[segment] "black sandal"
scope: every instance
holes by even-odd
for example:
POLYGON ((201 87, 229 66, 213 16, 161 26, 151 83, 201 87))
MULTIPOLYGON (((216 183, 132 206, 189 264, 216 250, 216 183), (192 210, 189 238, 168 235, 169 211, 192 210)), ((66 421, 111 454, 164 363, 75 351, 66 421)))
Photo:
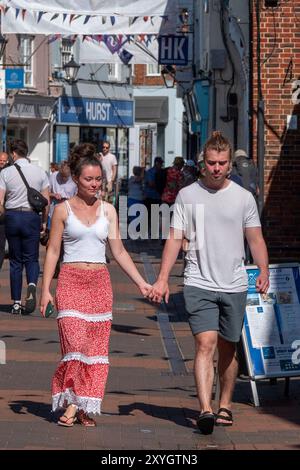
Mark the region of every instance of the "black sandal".
POLYGON ((207 435, 212 433, 213 431, 214 426, 215 422, 215 416, 212 412, 208 411, 205 411, 200 414, 197 420, 197 425, 202 434, 207 435))
POLYGON ((222 427, 232 426, 233 424, 233 417, 232 413, 229 409, 225 408, 221 407, 223 408, 219 408, 218 412, 216 415, 215 420, 216 418, 215 425, 218 426, 224 426, 222 427), (216 420, 221 419, 227 422, 219 422, 216 420), (221 412, 226 413, 226 415, 220 414, 223 413, 221 412))

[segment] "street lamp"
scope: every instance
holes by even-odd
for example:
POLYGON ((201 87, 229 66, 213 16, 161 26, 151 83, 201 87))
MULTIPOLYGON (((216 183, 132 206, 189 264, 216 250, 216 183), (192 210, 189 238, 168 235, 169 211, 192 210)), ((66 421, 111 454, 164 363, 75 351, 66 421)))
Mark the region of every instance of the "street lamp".
POLYGON ((71 56, 71 60, 65 64, 64 64, 63 68, 66 74, 66 78, 65 78, 69 83, 73 83, 76 82, 77 77, 80 67, 80 65, 76 62, 75 61, 73 55, 71 56))
POLYGON ((174 88, 175 82, 176 82, 176 78, 175 75, 176 71, 174 67, 170 65, 166 65, 161 71, 161 74, 163 78, 166 88, 174 88))

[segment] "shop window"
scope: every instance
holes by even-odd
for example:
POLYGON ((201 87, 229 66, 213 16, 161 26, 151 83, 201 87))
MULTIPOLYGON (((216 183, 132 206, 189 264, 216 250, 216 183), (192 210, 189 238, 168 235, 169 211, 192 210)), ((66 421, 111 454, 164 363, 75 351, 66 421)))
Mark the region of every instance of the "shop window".
POLYGON ((26 36, 20 36, 20 61, 24 66, 24 83, 25 87, 34 87, 33 78, 33 61, 34 53, 33 55, 34 41, 34 37, 26 36))
POLYGON ((112 81, 118 81, 120 80, 121 70, 120 65, 122 64, 108 64, 108 79, 112 81))
POLYGON ((118 152, 118 179, 128 178, 128 130, 126 129, 118 129, 118 146, 117 144, 118 152))
POLYGON ((63 66, 68 63, 71 59, 73 54, 73 46, 74 42, 71 40, 67 38, 63 38, 61 42, 61 67, 65 67, 63 66))
POLYGON ((27 127, 22 127, 19 125, 8 125, 7 132, 7 142, 8 144, 14 140, 19 139, 24 140, 26 143, 27 141, 27 127))
POLYGON ((147 64, 146 75, 149 76, 161 76, 161 65, 157 64, 147 64))

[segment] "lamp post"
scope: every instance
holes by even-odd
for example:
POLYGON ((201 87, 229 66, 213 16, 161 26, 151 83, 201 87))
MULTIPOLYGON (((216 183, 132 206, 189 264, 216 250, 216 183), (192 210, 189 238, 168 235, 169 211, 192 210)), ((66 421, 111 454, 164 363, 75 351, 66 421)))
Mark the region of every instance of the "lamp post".
POLYGON ((170 65, 166 65, 161 71, 161 74, 163 78, 166 88, 174 88, 174 87, 176 80, 176 76, 175 78, 176 71, 174 67, 170 65))
POLYGON ((66 74, 66 81, 67 81, 71 84, 75 82, 76 82, 77 77, 80 67, 80 66, 74 59, 73 54, 71 57, 71 60, 65 64, 64 64, 63 68, 66 74))
MULTIPOLYGON (((6 93, 5 74, 5 70, 0 63, 0 98, 1 110, 2 132, 2 140, 1 147, 2 151, 6 151, 6 146, 7 124, 6 93)), ((8 40, 0 33, 0 60, 2 60, 8 40)))

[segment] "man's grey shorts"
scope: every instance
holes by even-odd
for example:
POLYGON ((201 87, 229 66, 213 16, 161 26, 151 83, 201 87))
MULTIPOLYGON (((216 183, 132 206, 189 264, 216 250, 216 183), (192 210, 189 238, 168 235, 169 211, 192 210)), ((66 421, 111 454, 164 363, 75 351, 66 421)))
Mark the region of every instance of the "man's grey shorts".
POLYGON ((247 291, 235 293, 221 292, 207 290, 192 286, 184 286, 184 293, 185 305, 189 318, 189 322, 193 335, 207 331, 218 331, 223 338, 231 342, 238 342, 241 334, 246 305, 247 291))

